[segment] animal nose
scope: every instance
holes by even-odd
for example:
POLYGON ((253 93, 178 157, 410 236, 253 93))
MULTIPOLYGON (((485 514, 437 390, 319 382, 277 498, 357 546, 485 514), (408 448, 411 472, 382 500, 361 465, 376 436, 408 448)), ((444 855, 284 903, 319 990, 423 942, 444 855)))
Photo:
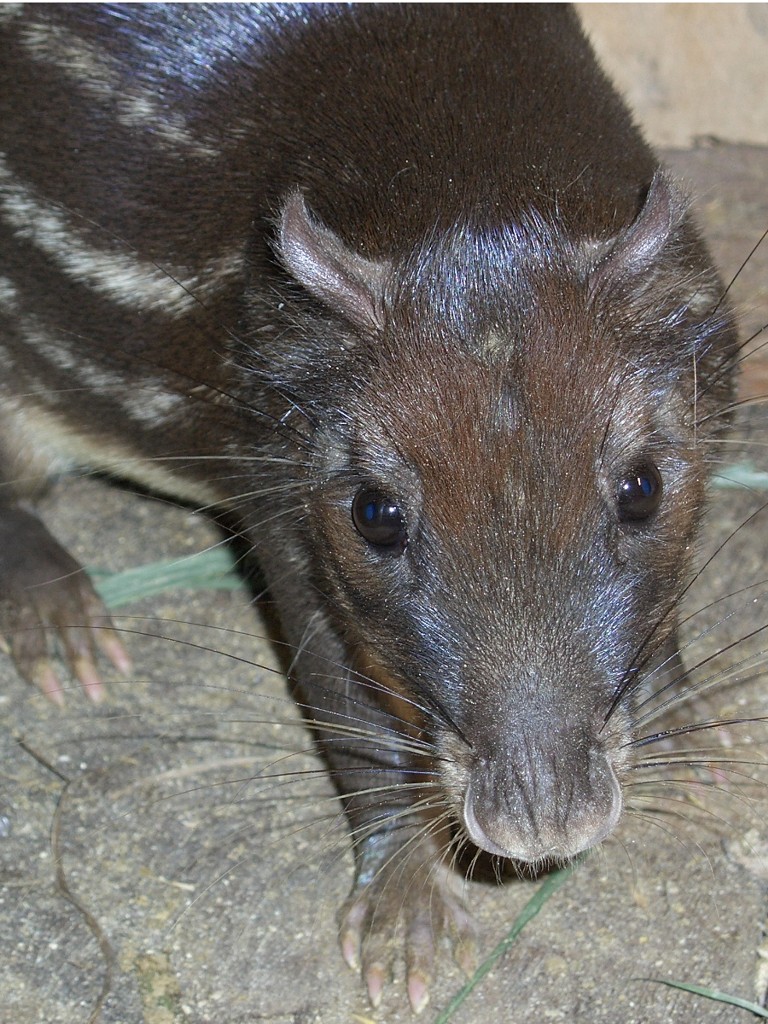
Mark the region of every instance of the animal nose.
POLYGON ((551 859, 567 859, 598 844, 611 833, 620 819, 623 803, 619 781, 603 750, 594 748, 572 747, 547 754, 530 748, 505 757, 488 758, 471 775, 465 794, 463 813, 467 834, 477 846, 493 854, 530 863, 551 859))

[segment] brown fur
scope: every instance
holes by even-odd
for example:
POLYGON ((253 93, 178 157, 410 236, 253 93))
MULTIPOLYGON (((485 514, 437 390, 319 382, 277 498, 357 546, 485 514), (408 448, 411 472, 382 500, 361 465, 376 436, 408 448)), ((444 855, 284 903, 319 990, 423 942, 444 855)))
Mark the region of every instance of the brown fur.
MULTIPOLYGON (((0 235, 8 282, 2 306, 3 522, 21 558, 0 555, 8 628, 62 622, 58 607, 75 607, 88 623, 98 616, 88 584, 63 572, 66 557, 19 504, 34 440, 34 482, 67 460, 83 462, 229 510, 266 576, 293 657, 292 679, 348 812, 358 859, 358 879, 342 918, 342 944, 349 962, 360 959, 375 1002, 392 929, 404 914, 410 1001, 422 1007, 441 928, 468 929, 439 861, 454 840, 533 863, 565 859, 602 839, 618 821, 631 740, 634 683, 664 659, 676 666, 675 614, 704 500, 711 443, 730 397, 734 331, 718 279, 677 186, 665 175, 595 62, 572 12, 556 5, 168 6, 123 8, 56 5, 9 13, 2 25, 0 235), (28 585, 42 576, 56 581, 34 607, 28 585), (639 482, 653 491, 648 503, 620 504, 639 482), (414 900, 403 907, 403 871, 414 900)), ((48 652, 40 639, 14 651, 21 670, 52 692, 48 652)), ((90 687, 88 653, 75 647, 69 659, 90 687)))

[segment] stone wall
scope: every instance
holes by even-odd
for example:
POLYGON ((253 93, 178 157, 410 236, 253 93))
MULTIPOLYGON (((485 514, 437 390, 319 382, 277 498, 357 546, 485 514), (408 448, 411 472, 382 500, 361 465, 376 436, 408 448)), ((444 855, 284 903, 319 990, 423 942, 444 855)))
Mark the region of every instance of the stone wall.
POLYGON ((576 4, 583 22, 604 65, 636 113, 651 142, 658 146, 689 146, 697 137, 713 137, 725 141, 768 145, 768 3, 736 3, 576 4))

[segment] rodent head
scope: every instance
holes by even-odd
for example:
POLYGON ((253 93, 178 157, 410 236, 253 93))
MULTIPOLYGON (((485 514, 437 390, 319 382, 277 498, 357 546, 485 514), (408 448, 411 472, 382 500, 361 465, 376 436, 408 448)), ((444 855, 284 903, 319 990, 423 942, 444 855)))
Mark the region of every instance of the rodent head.
POLYGON ((350 251, 329 229, 313 221, 298 193, 287 200, 279 250, 286 268, 322 306, 322 339, 335 324, 335 340, 316 343, 316 378, 305 372, 305 397, 316 425, 304 510, 314 552, 314 583, 329 597, 339 633, 387 685, 431 709, 422 726, 438 748, 434 764, 447 799, 471 839, 485 850, 527 861, 568 857, 602 840, 618 822, 631 722, 631 679, 674 629, 674 608, 683 583, 705 491, 707 446, 698 426, 697 386, 707 410, 723 400, 714 341, 729 325, 716 311, 716 278, 687 226, 684 205, 671 183, 656 178, 635 221, 612 239, 579 239, 531 214, 514 228, 492 231, 466 226, 432 236, 403 260, 370 260, 350 251))

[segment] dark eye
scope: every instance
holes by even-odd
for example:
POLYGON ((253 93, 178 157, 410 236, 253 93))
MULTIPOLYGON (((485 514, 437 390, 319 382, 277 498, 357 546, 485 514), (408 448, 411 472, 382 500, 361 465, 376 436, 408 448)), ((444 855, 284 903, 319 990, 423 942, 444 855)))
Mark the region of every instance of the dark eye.
POLYGON ((371 487, 362 487, 354 497, 352 507, 352 516, 355 527, 363 538, 371 545, 398 554, 404 552, 407 542, 407 534, 404 518, 398 504, 389 496, 371 487))
POLYGON ((648 462, 636 466, 618 482, 617 501, 619 517, 622 522, 638 522, 649 518, 658 508, 661 500, 663 488, 661 475, 654 463, 648 462))

